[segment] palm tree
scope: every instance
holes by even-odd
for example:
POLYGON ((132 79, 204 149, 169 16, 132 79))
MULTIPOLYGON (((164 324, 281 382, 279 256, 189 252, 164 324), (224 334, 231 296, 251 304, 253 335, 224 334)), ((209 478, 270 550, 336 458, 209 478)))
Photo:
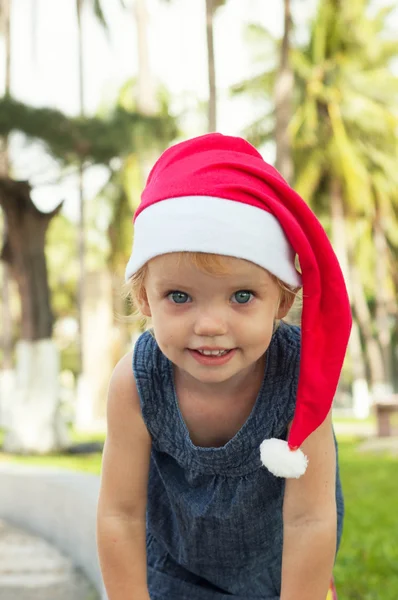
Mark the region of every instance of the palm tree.
MULTIPOLYGON (((311 203, 331 232, 332 239, 350 290, 356 321, 360 322, 373 387, 387 383, 379 346, 375 339, 370 312, 364 313, 360 299, 364 296, 357 286, 362 285, 363 272, 351 282, 350 261, 358 262, 357 250, 361 235, 358 225, 360 219, 374 223, 378 196, 383 189, 384 207, 391 206, 394 197, 386 191, 387 182, 397 182, 396 167, 397 148, 396 131, 397 121, 395 109, 398 101, 398 79, 389 68, 389 61, 398 56, 398 41, 386 37, 386 19, 390 10, 383 9, 373 16, 369 16, 366 0, 354 0, 348 3, 337 0, 319 2, 317 15, 311 26, 310 39, 305 46, 292 48, 291 57, 295 77, 294 112, 290 125, 295 171, 295 186, 298 192, 311 203)), ((275 85, 276 69, 258 76, 237 86, 237 91, 250 91, 270 97, 275 85)), ((254 123, 249 131, 258 144, 273 137, 274 116, 268 113, 254 123)), ((350 346, 357 378, 364 379, 363 361, 356 361, 361 351, 359 332, 354 326, 350 346)), ((376 299, 380 289, 380 281, 372 289, 376 299)))
MULTIPOLYGON (((50 219, 56 215, 60 207, 51 213, 41 213, 32 202, 29 183, 0 177, 0 202, 7 224, 6 242, 1 250, 2 258, 10 265, 10 271, 17 283, 20 294, 22 319, 21 328, 21 338, 17 345, 17 374, 19 378, 10 396, 12 400, 7 410, 6 433, 4 448, 16 452, 57 450, 66 444, 59 411, 58 376, 58 351, 51 337, 53 320, 46 266, 45 238, 50 219)), ((75 166, 83 161, 87 164, 103 164, 112 173, 111 166, 115 158, 128 157, 137 153, 136 140, 143 137, 149 145, 162 139, 165 145, 175 134, 173 120, 166 116, 146 117, 134 112, 124 110, 120 105, 104 118, 93 117, 82 120, 78 117, 70 118, 56 110, 30 107, 6 97, 0 100, 0 135, 7 135, 12 131, 20 131, 30 139, 40 140, 44 148, 63 165, 75 166)), ((132 220, 127 217, 118 223, 123 207, 109 197, 113 210, 120 212, 115 217, 115 224, 120 227, 116 237, 116 245, 122 243, 121 226, 126 230, 132 220)), ((116 199, 121 187, 115 172, 112 182, 116 199)))
POLYGON ((208 131, 212 132, 217 130, 217 93, 216 70, 216 65, 214 45, 214 19, 217 9, 225 4, 226 0, 206 0, 206 33, 207 49, 208 71, 208 83, 209 87, 208 108, 208 131))
MULTIPOLYGON (((374 336, 370 312, 364 310, 366 305, 360 276, 356 271, 356 249, 358 242, 358 228, 354 226, 361 217, 373 222, 378 213, 377 204, 378 189, 387 181, 397 181, 395 163, 397 142, 394 128, 398 123, 395 112, 398 95, 398 79, 389 68, 389 60, 398 55, 398 43, 383 37, 387 13, 384 9, 373 17, 368 16, 366 0, 356 0, 348 4, 337 0, 320 3, 317 18, 312 29, 311 40, 306 52, 296 53, 296 73, 299 102, 292 124, 297 172, 296 189, 308 198, 327 193, 333 241, 351 292, 354 313, 361 327, 374 392, 388 383, 379 346, 374 336)), ((374 291, 376 298, 383 283, 377 280, 374 291)), ((382 254, 378 260, 385 260, 382 254)))
POLYGON ((290 56, 290 50, 292 23, 291 4, 290 0, 284 0, 284 29, 280 53, 279 66, 276 75, 274 94, 275 116, 275 130, 276 160, 275 165, 277 169, 288 182, 292 182, 293 178, 293 162, 291 148, 291 143, 289 133, 289 124, 291 120, 293 111, 293 92, 294 76, 290 56))
MULTIPOLYGON (((207 55, 208 67, 208 84, 209 88, 208 105, 208 131, 212 132, 217 130, 217 94, 216 71, 216 66, 214 43, 214 17, 217 10, 226 3, 226 0, 205 0, 206 30, 207 55)), ((170 2, 172 0, 165 0, 166 2, 170 2)))
MULTIPOLYGON (((84 165, 82 161, 79 164, 78 184, 79 194, 79 212, 78 245, 79 276, 78 289, 78 346, 80 367, 83 371, 83 313, 84 293, 85 271, 85 211, 84 188, 84 165)), ((85 108, 84 79, 84 64, 83 41, 84 40, 82 22, 82 11, 84 0, 76 0, 76 11, 78 30, 78 64, 79 86, 79 112, 81 117, 84 118, 85 108)))
POLYGON ((209 88, 208 111, 208 132, 216 131, 217 125, 217 95, 216 78, 215 63, 214 40, 214 24, 215 0, 206 0, 206 37, 207 45, 208 67, 208 80, 209 88))
POLYGON ((393 291, 393 286, 389 285, 389 278, 388 274, 396 270, 395 263, 391 264, 388 240, 388 234, 387 230, 388 224, 395 223, 397 219, 388 214, 388 210, 391 204, 388 200, 394 195, 397 201, 397 188, 395 185, 394 190, 386 190, 387 197, 379 190, 375 192, 375 212, 373 222, 373 243, 375 251, 374 277, 376 284, 377 293, 375 299, 375 309, 376 329, 379 343, 382 353, 383 362, 385 367, 386 381, 393 382, 392 347, 392 317, 397 314, 396 301, 396 297, 393 291))
POLYGON ((147 32, 148 26, 148 13, 146 4, 146 0, 135 0, 133 6, 133 10, 136 26, 137 40, 138 68, 137 87, 136 100, 137 108, 142 114, 153 115, 158 112, 158 105, 154 80, 149 57, 148 36, 147 32))
MULTIPOLYGON (((78 244, 79 277, 78 288, 78 343, 81 369, 83 369, 83 320, 82 315, 84 300, 85 270, 85 256, 86 252, 85 233, 85 221, 84 174, 85 167, 83 162, 80 162, 78 172, 79 209, 78 244)), ((77 23, 78 39, 78 66, 79 88, 79 113, 83 119, 85 115, 85 97, 84 74, 84 39, 83 16, 83 9, 85 5, 90 4, 90 8, 93 12, 99 23, 108 31, 108 26, 102 6, 101 0, 75 0, 75 7, 77 23)), ((120 4, 124 7, 124 0, 119 0, 120 4)))

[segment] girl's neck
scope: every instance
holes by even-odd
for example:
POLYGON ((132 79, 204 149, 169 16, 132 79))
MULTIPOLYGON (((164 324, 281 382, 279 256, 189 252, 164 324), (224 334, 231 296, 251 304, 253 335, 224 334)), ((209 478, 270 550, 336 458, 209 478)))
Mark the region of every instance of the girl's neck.
POLYGON ((264 376, 264 357, 256 363, 227 382, 216 385, 203 384, 191 377, 186 373, 176 370, 175 375, 175 383, 177 399, 180 411, 193 444, 200 447, 222 447, 233 438, 246 422, 252 411, 260 390, 264 376))
POLYGON ((255 363, 243 371, 239 372, 229 380, 219 383, 204 383, 196 379, 184 371, 174 367, 175 382, 177 387, 192 395, 216 399, 221 403, 224 399, 230 401, 231 397, 252 398, 255 400, 260 390, 264 375, 265 361, 265 354, 255 363))

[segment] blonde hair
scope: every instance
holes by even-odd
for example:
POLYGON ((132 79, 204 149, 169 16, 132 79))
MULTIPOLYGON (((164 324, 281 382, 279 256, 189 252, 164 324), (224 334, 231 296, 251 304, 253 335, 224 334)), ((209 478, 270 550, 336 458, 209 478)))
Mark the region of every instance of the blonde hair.
MULTIPOLYGON (((187 263, 207 274, 221 276, 229 274, 231 271, 229 266, 222 255, 198 252, 179 252, 178 255, 180 263, 187 263)), ((148 319, 140 312, 140 307, 146 300, 145 280, 148 272, 148 262, 127 281, 127 295, 132 304, 135 315, 146 325, 148 319)), ((286 303, 291 304, 297 297, 300 289, 287 285, 275 276, 270 274, 281 290, 278 307, 286 303)))

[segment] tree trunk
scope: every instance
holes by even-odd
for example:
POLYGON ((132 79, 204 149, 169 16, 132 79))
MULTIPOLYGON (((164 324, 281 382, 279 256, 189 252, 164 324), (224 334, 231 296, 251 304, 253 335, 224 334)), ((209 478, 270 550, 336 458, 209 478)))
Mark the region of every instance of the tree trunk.
POLYGON ((53 318, 50 305, 50 301, 45 254, 44 250, 46 230, 52 217, 58 213, 63 203, 50 213, 43 213, 36 208, 31 199, 30 194, 31 189, 28 183, 15 181, 3 178, 0 182, 0 204, 3 209, 7 225, 6 238, 1 257, 8 265, 12 275, 17 282, 21 299, 22 315, 22 339, 27 340, 35 340, 51 338, 52 334, 53 318))
POLYGON ((352 376, 353 380, 352 385, 353 411, 354 416, 359 419, 365 419, 370 415, 371 399, 366 373, 359 326, 357 320, 353 319, 352 328, 349 343, 349 352, 352 363, 352 376))
POLYGON ((61 450, 68 445, 68 434, 64 419, 60 411, 58 378, 59 374, 59 353, 54 343, 50 338, 34 341, 19 340, 16 347, 16 362, 17 366, 10 389, 11 392, 3 406, 2 425, 6 430, 3 446, 4 452, 22 454, 42 454, 61 450))
POLYGON ((86 272, 85 291, 84 321, 85 325, 83 342, 84 368, 78 384, 74 425, 77 431, 88 431, 94 428, 98 428, 99 421, 104 421, 107 390, 112 371, 118 359, 113 355, 116 341, 116 333, 114 325, 114 317, 112 279, 110 272, 86 272))
POLYGON ((291 144, 288 127, 292 116, 293 108, 293 88, 294 80, 289 58, 290 50, 290 37, 292 26, 292 21, 290 0, 284 0, 284 32, 282 42, 279 66, 276 78, 274 91, 275 109, 275 130, 276 152, 276 168, 289 183, 292 183, 293 177, 293 163, 291 151, 291 144))
POLYGON ((356 316, 361 328, 365 343, 365 350, 369 368, 372 391, 374 396, 386 395, 385 385, 386 381, 383 357, 379 345, 372 332, 372 320, 359 272, 356 266, 352 264, 351 269, 352 293, 353 304, 356 316))
MULTIPOLYGON (((330 203, 332 234, 332 243, 336 254, 340 264, 350 297, 352 303, 352 295, 349 264, 343 200, 341 184, 337 178, 333 178, 330 182, 330 203)), ((348 349, 352 362, 352 372, 353 380, 352 389, 354 414, 358 417, 365 418, 370 415, 370 398, 367 381, 365 362, 357 323, 354 322, 349 340, 348 349)))
POLYGON ((331 218, 332 240, 333 247, 336 254, 344 277, 348 292, 351 298, 351 293, 348 245, 347 240, 342 189, 340 182, 337 178, 333 178, 330 183, 330 210, 331 218))
POLYGON ((0 204, 4 213, 7 227, 5 243, 0 258, 8 264, 10 272, 17 282, 21 301, 22 321, 21 327, 22 339, 17 345, 17 365, 13 385, 8 387, 7 397, 2 398, 2 424, 6 429, 4 449, 10 452, 46 452, 59 449, 66 441, 66 434, 59 411, 58 380, 59 362, 57 349, 51 339, 53 323, 47 274, 45 251, 45 234, 51 220, 60 210, 62 203, 50 213, 43 213, 36 208, 31 199, 30 194, 31 189, 28 183, 15 181, 3 177, 0 181, 0 204))
MULTIPOLYGON (((84 294, 85 268, 85 210, 84 187, 84 165, 82 161, 79 166, 78 180, 79 202, 79 220, 77 236, 77 247, 79 268, 78 285, 78 349, 80 360, 80 368, 82 371, 83 365, 83 316, 84 294)), ((78 28, 78 65, 79 87, 79 106, 80 116, 84 118, 85 110, 84 85, 84 60, 82 14, 83 0, 76 0, 76 12, 78 28)))
MULTIPOLYGON (((375 287, 376 309, 376 330, 383 360, 385 380, 384 385, 386 394, 392 393, 393 388, 391 334, 391 320, 389 312, 390 295, 387 289, 388 267, 388 247, 380 207, 376 203, 376 212, 373 229, 373 236, 375 251, 375 287)), ((391 304, 395 301, 392 299, 391 304)))
MULTIPOLYGON (((143 114, 149 116, 155 115, 158 111, 158 104, 156 94, 156 88, 150 63, 148 40, 148 13, 146 4, 146 0, 135 0, 133 7, 136 26, 137 39, 138 69, 136 101, 138 110, 143 114)), ((140 138, 137 142, 137 152, 140 174, 142 181, 142 186, 144 186, 148 176, 156 157, 156 152, 145 149, 145 140, 140 138)))
POLYGON ((136 0, 133 6, 134 10, 134 16, 136 24, 137 40, 138 62, 137 95, 137 109, 143 114, 151 116, 156 114, 158 110, 155 87, 150 62, 147 31, 148 27, 148 14, 146 4, 146 0, 136 0))
POLYGON ((216 82, 215 63, 214 40, 214 17, 215 9, 214 0, 206 0, 206 32, 207 46, 208 68, 209 97, 208 102, 208 132, 215 132, 217 128, 217 97, 216 82))
POLYGON ((7 263, 2 263, 2 296, 1 300, 2 304, 2 333, 1 337, 2 347, 2 370, 8 370, 12 368, 12 349, 13 351, 12 318, 10 296, 10 281, 7 263))

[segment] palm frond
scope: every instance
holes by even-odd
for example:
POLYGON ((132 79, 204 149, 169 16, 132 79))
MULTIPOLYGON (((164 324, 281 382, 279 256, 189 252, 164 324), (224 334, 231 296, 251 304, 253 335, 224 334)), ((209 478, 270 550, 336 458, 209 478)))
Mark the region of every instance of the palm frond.
POLYGON ((274 140, 274 130, 275 126, 272 112, 264 114, 255 121, 245 128, 243 133, 246 138, 251 143, 256 147, 260 147, 266 143, 274 140))
POLYGON ((102 7, 101 0, 93 0, 93 7, 94 13, 97 19, 106 31, 108 31, 108 24, 105 18, 105 16, 102 7))
POLYGON ((276 74, 275 70, 271 70, 256 75, 232 86, 230 90, 231 95, 248 94, 255 98, 256 97, 271 97, 273 92, 274 85, 276 74))
POLYGON ((375 27, 375 31, 378 33, 383 33, 386 28, 386 23, 391 15, 396 11, 397 7, 396 3, 392 3, 392 4, 380 7, 375 14, 372 19, 375 27))
POLYGON ((347 196, 353 209, 360 212, 366 211, 369 215, 372 205, 369 175, 354 146, 347 135, 338 105, 334 103, 330 103, 328 107, 329 116, 333 133, 334 160, 336 165, 340 170, 343 176, 343 181, 347 196))
POLYGON ((244 31, 244 36, 247 42, 251 44, 261 44, 263 47, 268 44, 273 47, 276 48, 279 41, 268 29, 256 23, 249 23, 244 31))
POLYGON ((363 95, 353 92, 349 90, 345 90, 342 95, 344 100, 341 103, 341 114, 347 128, 361 132, 361 138, 370 139, 377 144, 377 139, 381 139, 384 145, 390 137, 391 140, 395 138, 395 132, 398 125, 398 115, 394 114, 389 108, 363 95))
MULTIPOLYGON (((347 87, 358 94, 373 101, 395 110, 398 102, 398 77, 384 65, 382 68, 361 69, 357 69, 346 74, 347 87)), ((398 42, 396 56, 398 57, 398 42)))
POLYGON ((296 178, 294 186, 299 195, 301 195, 307 202, 311 203, 319 185, 321 179, 324 166, 325 155, 317 149, 314 151, 307 154, 302 168, 296 168, 296 178))

